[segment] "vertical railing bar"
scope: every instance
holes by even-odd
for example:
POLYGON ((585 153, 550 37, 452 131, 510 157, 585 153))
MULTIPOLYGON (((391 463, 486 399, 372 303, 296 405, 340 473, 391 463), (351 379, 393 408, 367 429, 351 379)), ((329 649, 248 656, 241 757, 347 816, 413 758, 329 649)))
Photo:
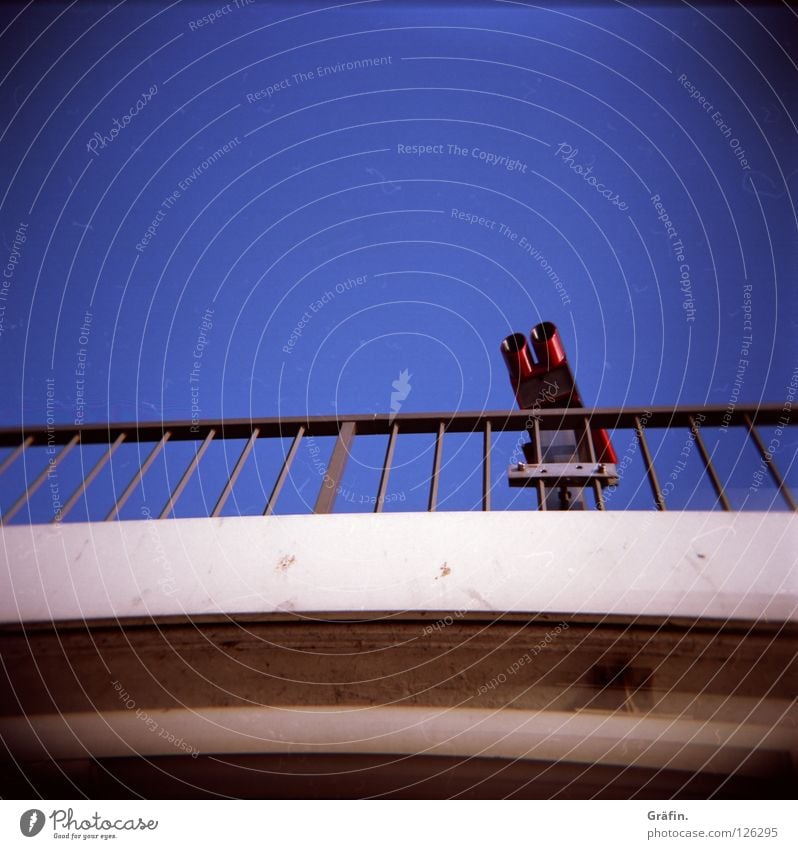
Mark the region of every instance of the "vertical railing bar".
POLYGON ((396 439, 399 429, 399 424, 394 420, 389 437, 378 489, 377 498, 374 509, 375 514, 383 511, 384 500, 387 494, 388 481, 392 465, 396 439))
POLYGON ((428 506, 428 512, 436 512, 441 459, 443 435, 445 430, 445 426, 444 422, 440 422, 438 428, 436 439, 433 464, 433 469, 430 486, 430 490, 428 506))
POLYGON ((34 441, 33 436, 29 435, 13 451, 0 465, 0 475, 2 475, 25 449, 31 445, 34 441))
POLYGON ((250 437, 242 451, 228 480, 211 514, 211 518, 219 516, 249 456, 252 450, 260 432, 259 428, 255 427, 252 432, 250 437))
POLYGON ((107 449, 65 504, 58 515, 53 518, 52 523, 58 523, 64 519, 100 472, 126 437, 126 433, 123 431, 118 435, 116 439, 107 449))
POLYGON ((163 519, 167 518, 171 513, 176 505, 178 500, 194 473, 204 454, 210 445, 216 433, 215 428, 210 428, 208 433, 183 474, 175 489, 167 501, 158 518, 163 519))
POLYGON ((55 457, 48 461, 47 465, 30 486, 26 487, 24 493, 20 496, 3 516, 0 520, 0 524, 5 524, 16 515, 19 511, 30 498, 39 488, 46 478, 56 469, 58 465, 69 453, 80 440, 80 434, 76 433, 55 457))
MULTIPOLYGON (((583 438, 587 447, 588 460, 592 465, 596 465, 597 459, 589 418, 585 416, 582 423, 583 438)), ((594 494, 597 508, 600 512, 605 510, 605 505, 603 497, 603 491, 599 480, 592 480, 592 487, 594 494)))
POLYGON ((646 467, 647 476, 653 493, 657 510, 663 512, 668 511, 663 494, 659 484, 652 457, 640 418, 635 415, 635 428, 646 467))
POLYGON ((132 493, 138 485, 146 472, 155 460, 171 436, 171 431, 165 430, 159 442, 155 445, 146 459, 129 483, 106 517, 104 521, 111 521, 118 517, 119 512, 127 501, 132 493))
POLYGON ((356 423, 352 421, 343 421, 340 426, 334 449, 328 465, 327 472, 323 479, 314 509, 314 513, 319 514, 332 513, 349 456, 351 445, 356 434, 356 423))
POLYGON ((486 419, 484 429, 483 458, 483 487, 482 510, 488 513, 491 508, 490 501, 491 479, 491 436, 492 430, 490 421, 486 419))
POLYGON ((750 415, 745 414, 744 419, 750 434, 754 441, 776 484, 778 489, 792 511, 797 512, 798 508, 789 488, 785 483, 775 463, 772 458, 768 453, 750 415))
MULTIPOLYGON (((596 455, 591 433, 589 419, 586 415, 582 420, 582 433, 581 440, 583 440, 587 450, 587 461, 592 464, 596 464, 596 455)), ((579 452, 579 445, 577 449, 579 452)))
MULTIPOLYGON (((533 451, 535 463, 540 464, 542 453, 540 427, 539 420, 533 416, 533 451)), ((545 483, 541 480, 537 480, 535 486, 539 502, 538 509, 541 511, 547 511, 545 483)))
POLYGON ((289 473, 291 465, 305 432, 305 427, 300 425, 293 439, 288 453, 286 456, 275 484, 263 512, 264 516, 271 515, 274 509, 284 483, 289 473))
POLYGON ((691 414, 688 418, 689 424, 708 474, 724 511, 731 512, 731 506, 726 496, 722 485, 717 475, 694 417, 691 414))

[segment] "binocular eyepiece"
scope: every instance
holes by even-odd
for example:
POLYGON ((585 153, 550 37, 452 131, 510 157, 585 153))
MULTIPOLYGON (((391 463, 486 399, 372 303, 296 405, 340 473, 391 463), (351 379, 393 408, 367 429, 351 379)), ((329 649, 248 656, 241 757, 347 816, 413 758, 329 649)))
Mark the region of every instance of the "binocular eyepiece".
MULTIPOLYGON (((583 407, 582 402, 556 325, 551 322, 541 322, 531 329, 529 343, 523 333, 515 333, 508 336, 501 343, 500 349, 506 364, 519 407, 523 409, 546 407, 583 407)), ((616 463, 617 459, 607 432, 602 429, 592 431, 597 457, 601 462, 616 463)))
POLYGON ((523 380, 540 376, 566 363, 566 356, 557 327, 551 322, 541 322, 533 327, 530 333, 531 347, 522 333, 514 333, 505 338, 501 344, 501 348, 514 388, 523 380))

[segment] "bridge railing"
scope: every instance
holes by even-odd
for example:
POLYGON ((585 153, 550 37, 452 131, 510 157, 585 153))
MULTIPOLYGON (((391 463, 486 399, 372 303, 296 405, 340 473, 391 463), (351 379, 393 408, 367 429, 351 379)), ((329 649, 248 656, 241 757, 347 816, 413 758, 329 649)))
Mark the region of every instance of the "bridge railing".
MULTIPOLYGON (((13 427, 0 430, 0 485, 5 496, 0 509, 2 523, 64 522, 81 503, 84 515, 93 520, 113 521, 131 516, 123 510, 135 491, 143 486, 168 445, 190 443, 188 459, 161 494, 150 487, 150 501, 161 498, 154 514, 146 507, 146 517, 171 518, 211 446, 238 441, 234 458, 227 462, 218 492, 203 491, 204 516, 229 515, 231 497, 257 446, 268 439, 280 442, 280 462, 272 480, 261 483, 263 498, 259 511, 265 516, 277 512, 333 513, 341 496, 346 466, 360 438, 383 436, 384 450, 375 489, 367 501, 378 514, 390 503, 392 510, 404 507, 389 500, 389 487, 397 445, 410 434, 424 434, 433 439, 426 480, 425 510, 434 511, 446 500, 441 491, 442 460, 447 440, 459 433, 478 437, 482 453, 470 471, 479 477, 481 493, 470 506, 475 510, 491 511, 494 494, 507 486, 505 467, 523 461, 523 444, 529 441, 535 446, 532 456, 541 457, 541 434, 557 431, 574 432, 594 462, 593 429, 604 428, 611 432, 619 456, 618 471, 622 488, 627 459, 641 463, 651 500, 637 503, 639 509, 667 510, 674 483, 687 461, 664 465, 658 448, 650 445, 652 433, 681 434, 687 454, 700 459, 703 485, 710 487, 710 510, 757 509, 746 497, 734 508, 727 492, 727 475, 718 469, 716 459, 723 439, 716 435, 724 429, 739 432, 757 455, 750 488, 753 493, 767 483, 773 493, 772 509, 798 510, 789 482, 796 456, 789 451, 795 432, 788 430, 795 416, 789 404, 750 406, 619 408, 425 413, 148 422, 13 427), (303 441, 333 438, 334 444, 328 461, 318 465, 318 491, 302 501, 306 508, 284 510, 278 506, 303 441), (111 503, 98 516, 91 489, 121 447, 137 445, 135 467, 113 478, 111 503), (77 475, 65 476, 59 471, 76 448, 81 459, 77 475), (47 508, 33 509, 33 496, 49 488, 53 493, 47 508), (497 445, 499 434, 519 433, 514 449, 497 445), (84 462, 83 451, 96 447, 92 462, 84 462), (714 445, 705 435, 715 433, 714 445)), ((621 504, 593 480, 591 505, 601 510, 621 504)), ((546 510, 545 484, 538 480, 531 487, 536 496, 523 502, 525 508, 546 510)))

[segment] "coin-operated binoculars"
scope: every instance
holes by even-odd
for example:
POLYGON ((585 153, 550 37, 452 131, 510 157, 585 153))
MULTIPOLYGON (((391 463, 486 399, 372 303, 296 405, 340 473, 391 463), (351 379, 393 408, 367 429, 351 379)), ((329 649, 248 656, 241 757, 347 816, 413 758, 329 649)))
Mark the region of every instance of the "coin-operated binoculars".
MULTIPOLYGON (((593 429, 545 431, 535 427, 534 412, 528 430, 532 441, 523 446, 525 462, 509 466, 508 476, 510 487, 535 486, 538 491, 541 509, 569 510, 585 508, 583 490, 591 485, 598 494, 603 487, 618 484, 616 455, 606 429, 593 429)), ((579 408, 583 405, 556 326, 550 322, 543 322, 533 327, 530 334, 531 348, 523 334, 515 333, 504 339, 501 347, 519 407, 526 410, 553 408, 579 408)))

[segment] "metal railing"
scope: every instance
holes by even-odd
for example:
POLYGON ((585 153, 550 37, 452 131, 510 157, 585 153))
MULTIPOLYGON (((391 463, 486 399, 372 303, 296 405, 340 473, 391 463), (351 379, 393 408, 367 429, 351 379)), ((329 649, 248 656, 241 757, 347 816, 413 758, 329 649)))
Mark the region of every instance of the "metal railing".
MULTIPOLYGON (((335 437, 334 447, 315 501, 313 513, 333 513, 352 445, 359 436, 383 435, 388 437, 374 504, 374 513, 383 511, 397 442, 407 434, 430 434, 435 439, 426 510, 434 511, 438 508, 442 453, 447 434, 482 434, 481 498, 478 509, 491 511, 491 493, 496 487, 490 470, 496 434, 508 432, 527 434, 535 447, 533 456, 541 457, 541 432, 573 431, 595 461, 592 430, 602 427, 615 434, 628 430, 640 452, 656 510, 666 511, 668 490, 660 484, 647 434, 651 429, 684 430, 694 442, 715 495, 715 506, 726 511, 733 510, 702 434, 702 428, 741 428, 761 456, 761 468, 769 473, 778 494, 791 512, 798 509, 790 488, 775 462, 772 446, 767 447, 757 427, 772 426, 783 431, 795 417, 790 404, 752 406, 679 407, 525 410, 472 412, 301 417, 105 424, 74 426, 28 426, 0 429, 0 449, 11 449, 0 465, 0 477, 30 452, 45 447, 49 455, 45 468, 31 481, 2 514, 3 525, 15 518, 76 446, 103 445, 106 449, 51 519, 58 523, 66 518, 123 443, 150 443, 154 445, 104 517, 105 521, 119 520, 121 510, 168 443, 191 441, 197 443, 194 454, 161 509, 158 518, 169 518, 209 447, 217 440, 246 440, 208 516, 220 516, 258 440, 291 438, 290 448, 283 454, 281 468, 262 509, 263 515, 273 514, 303 438, 335 437)), ((538 509, 546 510, 545 486, 538 480, 534 485, 538 509)), ((593 492, 596 509, 606 509, 601 487, 594 483, 586 489, 593 492)), ((502 467, 517 460, 505 455, 497 458, 502 467)))

